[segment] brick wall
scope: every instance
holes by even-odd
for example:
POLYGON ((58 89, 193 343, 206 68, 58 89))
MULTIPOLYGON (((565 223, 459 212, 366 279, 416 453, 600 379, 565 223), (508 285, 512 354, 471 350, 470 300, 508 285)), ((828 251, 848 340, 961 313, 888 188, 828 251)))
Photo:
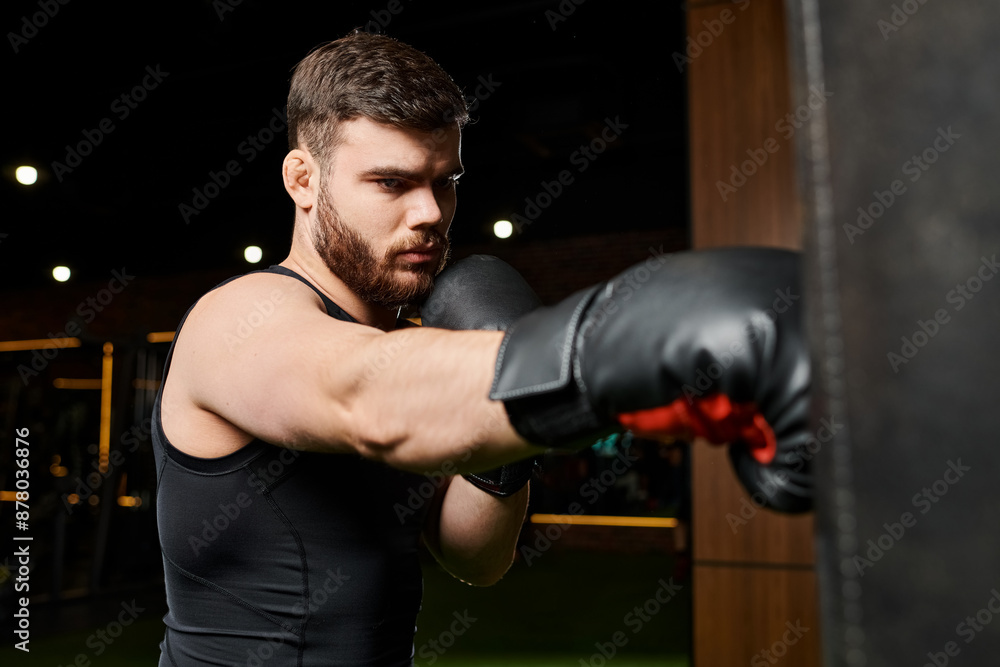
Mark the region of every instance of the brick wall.
POLYGON ((689 247, 686 230, 666 229, 653 231, 637 231, 522 244, 497 242, 455 249, 454 256, 460 258, 470 254, 488 254, 497 256, 514 266, 538 293, 543 302, 549 304, 591 284, 611 277, 628 267, 657 253, 683 250, 689 247))
MULTIPOLYGON (((170 276, 144 275, 141 267, 128 266, 118 270, 119 279, 109 271, 106 279, 89 282, 73 282, 41 288, 21 290, 11 289, 0 292, 4 306, 0 311, 0 340, 43 338, 65 332, 68 323, 75 322, 84 328, 80 337, 97 343, 109 340, 116 342, 141 341, 150 331, 173 331, 188 308, 200 295, 235 272, 227 269, 170 276), (122 278, 128 281, 121 290, 122 278)), ((494 243, 454 248, 455 259, 478 253, 495 255, 507 261, 520 271, 545 303, 552 303, 581 288, 612 276, 629 266, 659 252, 673 252, 688 247, 687 234, 683 229, 658 231, 632 232, 528 243, 494 243)))

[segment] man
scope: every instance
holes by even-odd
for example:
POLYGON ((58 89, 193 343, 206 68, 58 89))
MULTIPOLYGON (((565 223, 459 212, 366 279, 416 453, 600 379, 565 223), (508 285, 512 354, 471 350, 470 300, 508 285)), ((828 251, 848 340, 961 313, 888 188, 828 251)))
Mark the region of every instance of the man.
MULTIPOLYGON (((288 104, 290 150, 283 163, 283 183, 296 208, 291 252, 279 266, 228 281, 199 299, 177 329, 154 412, 158 516, 169 606, 160 665, 409 665, 422 585, 416 551, 420 535, 441 564, 460 579, 479 586, 495 583, 509 567, 528 498, 524 467, 506 465, 625 424, 647 434, 702 432, 750 442, 754 475, 766 474, 798 500, 805 492, 763 465, 787 455, 787 424, 801 425, 802 357, 795 326, 778 321, 757 345, 783 345, 791 364, 776 371, 743 361, 717 386, 730 410, 697 399, 678 405, 678 386, 647 382, 652 366, 641 351, 620 375, 604 345, 621 352, 618 323, 632 331, 645 299, 656 297, 661 280, 684 284, 691 269, 682 262, 666 265, 633 299, 610 285, 512 323, 531 306, 495 261, 465 263, 443 276, 425 315, 441 328, 401 326, 399 308, 425 301, 448 255, 448 230, 455 212, 462 128, 468 117, 461 92, 428 57, 387 37, 357 33, 314 50, 294 71, 288 104), (750 376, 766 401, 759 409, 741 396, 750 376), (434 494, 413 494, 433 480, 434 494), (510 333, 444 329, 509 329, 510 333), (771 430, 765 416, 784 424, 771 430), (642 387, 638 402, 628 387, 642 387)), ((693 259, 726 266, 714 285, 733 284, 718 310, 732 311, 727 302, 761 301, 747 292, 745 272, 725 274, 760 258, 693 259)), ((792 266, 788 257, 768 256, 767 278, 792 266)))
POLYGON ((296 207, 292 247, 282 272, 254 273, 214 289, 194 306, 177 332, 159 402, 160 479, 158 497, 169 606, 161 664, 230 664, 273 655, 271 664, 295 664, 300 653, 307 664, 409 664, 422 583, 415 553, 420 532, 441 563, 459 578, 479 586, 494 583, 509 567, 527 502, 527 486, 505 496, 487 494, 462 477, 440 476, 435 499, 414 511, 409 493, 428 479, 401 470, 456 472, 446 463, 474 445, 479 470, 532 453, 506 422, 501 404, 485 400, 501 333, 464 336, 455 348, 454 334, 402 330, 390 341, 401 305, 423 302, 448 254, 448 229, 456 208, 455 183, 461 174, 460 129, 468 117, 460 90, 429 58, 391 39, 359 33, 314 51, 296 70, 289 99, 290 152, 283 163, 284 184, 296 207), (237 328, 254 312, 261 320, 244 339, 237 328), (490 434, 488 443, 472 440, 478 431, 490 434))

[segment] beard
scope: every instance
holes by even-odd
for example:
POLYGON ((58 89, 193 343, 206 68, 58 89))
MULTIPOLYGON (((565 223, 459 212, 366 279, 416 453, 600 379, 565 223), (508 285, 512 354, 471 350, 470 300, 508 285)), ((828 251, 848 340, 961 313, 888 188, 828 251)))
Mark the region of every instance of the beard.
POLYGON ((317 202, 317 223, 313 235, 313 246, 328 268, 365 302, 391 309, 422 305, 432 291, 434 278, 446 265, 450 251, 449 239, 434 229, 417 232, 411 237, 393 244, 382 257, 378 257, 372 246, 357 230, 346 225, 334 207, 325 187, 320 190, 317 202), (441 257, 437 263, 412 263, 397 257, 400 252, 424 243, 434 243, 441 248, 441 257))

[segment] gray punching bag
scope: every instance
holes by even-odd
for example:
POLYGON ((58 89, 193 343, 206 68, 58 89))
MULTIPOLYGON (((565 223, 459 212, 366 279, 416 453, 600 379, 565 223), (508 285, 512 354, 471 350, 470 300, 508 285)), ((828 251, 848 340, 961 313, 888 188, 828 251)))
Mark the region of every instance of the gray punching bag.
POLYGON ((824 663, 828 667, 994 666, 1000 664, 1000 352, 1000 92, 1000 3, 977 0, 787 0, 796 105, 821 94, 826 104, 806 117, 797 134, 800 184, 804 192, 809 338, 815 365, 814 424, 826 419, 836 427, 816 453, 818 542, 824 663))

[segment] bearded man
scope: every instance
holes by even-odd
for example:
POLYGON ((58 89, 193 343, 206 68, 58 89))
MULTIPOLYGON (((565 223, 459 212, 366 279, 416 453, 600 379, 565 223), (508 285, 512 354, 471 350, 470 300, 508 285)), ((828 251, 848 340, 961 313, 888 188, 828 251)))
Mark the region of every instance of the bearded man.
POLYGON ((465 100, 452 79, 425 54, 385 36, 358 32, 314 50, 295 68, 288 100, 289 151, 282 165, 283 183, 296 208, 290 253, 281 264, 229 280, 197 300, 177 329, 154 408, 153 446, 157 456, 157 509, 168 605, 160 667, 198 665, 410 665, 422 587, 417 548, 421 539, 447 571, 472 585, 493 585, 510 567, 527 502, 530 459, 548 447, 586 444, 623 425, 648 436, 702 433, 744 442, 744 483, 768 483, 771 503, 801 510, 810 495, 793 453, 802 445, 808 364, 792 317, 754 334, 705 402, 682 398, 683 383, 696 381, 704 360, 712 361, 766 311, 777 288, 794 279, 796 262, 790 253, 697 254, 659 263, 634 294, 618 291, 627 281, 594 287, 550 309, 537 309, 533 293, 500 261, 473 260, 437 276, 446 262, 461 163, 461 131, 468 118, 465 100), (403 305, 424 303, 424 325, 415 328, 399 318, 403 305))

